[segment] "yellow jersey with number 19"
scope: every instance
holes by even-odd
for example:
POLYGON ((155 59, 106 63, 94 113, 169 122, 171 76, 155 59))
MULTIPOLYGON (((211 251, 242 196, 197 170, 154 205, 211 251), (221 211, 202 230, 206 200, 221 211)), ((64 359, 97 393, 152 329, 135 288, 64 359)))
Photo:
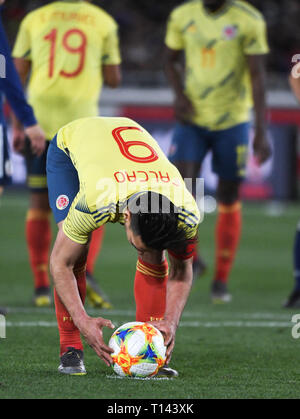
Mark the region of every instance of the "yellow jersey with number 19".
POLYGON ((227 0, 222 8, 214 13, 209 13, 204 6, 202 0, 192 0, 174 9, 168 20, 165 42, 170 49, 177 50, 184 50, 186 59, 185 80, 185 92, 194 105, 195 113, 190 119, 194 124, 213 130, 226 129, 243 122, 249 121, 249 112, 252 105, 252 93, 249 72, 247 65, 246 56, 265 54, 269 51, 266 36, 266 26, 263 16, 252 6, 245 1, 233 0, 227 0))
POLYGON ((99 115, 98 104, 100 92, 102 85, 102 65, 118 65, 121 61, 120 56, 117 29, 117 25, 113 18, 100 8, 85 2, 71 2, 58 1, 39 8, 26 16, 21 24, 13 51, 13 56, 30 60, 32 65, 28 89, 28 99, 34 109, 37 119, 44 130, 48 139, 52 139, 58 129, 73 120, 83 117, 99 115))
POLYGON ((146 130, 133 120, 126 118, 104 117, 82 118, 72 122, 59 130, 57 137, 57 146, 69 156, 78 174, 80 185, 80 189, 71 206, 63 225, 64 232, 72 240, 82 244, 86 244, 90 232, 107 222, 124 222, 123 212, 130 197, 149 191, 157 192, 167 197, 173 204, 179 208, 179 225, 186 230, 187 239, 194 238, 200 219, 200 214, 196 202, 186 187, 184 181, 175 166, 171 164, 155 140, 146 130))

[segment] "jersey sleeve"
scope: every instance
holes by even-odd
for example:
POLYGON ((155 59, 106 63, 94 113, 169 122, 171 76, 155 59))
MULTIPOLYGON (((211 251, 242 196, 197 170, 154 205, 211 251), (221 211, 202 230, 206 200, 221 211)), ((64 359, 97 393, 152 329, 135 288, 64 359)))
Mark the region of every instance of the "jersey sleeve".
POLYGON ((175 50, 179 50, 184 49, 184 40, 182 34, 182 32, 178 24, 178 20, 176 17, 176 11, 177 10, 173 11, 169 17, 167 24, 166 34, 165 39, 165 43, 168 48, 175 50))
POLYGON ((176 252, 169 249, 168 248, 168 253, 173 257, 176 259, 185 260, 190 258, 193 257, 194 254, 196 249, 197 244, 197 240, 196 236, 192 239, 188 239, 187 242, 185 250, 180 252, 176 252))
POLYGON ((102 58, 102 64, 107 65, 119 65, 121 62, 121 58, 120 54, 119 43, 118 28, 116 23, 114 23, 108 32, 104 40, 102 58))
POLYGON ((247 26, 247 29, 244 37, 243 46, 244 53, 247 55, 254 55, 267 54, 269 51, 269 49, 267 37, 267 33, 265 20, 261 17, 262 18, 253 20, 252 24, 247 26))
POLYGON ((5 77, 0 79, 0 92, 4 94, 10 105, 17 117, 22 123, 26 127, 34 125, 37 123, 32 107, 27 103, 21 82, 18 74, 15 67, 11 56, 11 52, 5 32, 2 24, 2 20, 0 20, 0 52, 3 57, 5 57, 5 77))
POLYGON ((80 191, 75 198, 70 209, 66 218, 63 224, 63 230, 67 237, 68 237, 73 241, 80 244, 87 244, 89 237, 90 233, 98 228, 101 224, 97 224, 93 216, 87 206, 85 202, 84 195, 83 197, 80 191))
POLYGON ((31 40, 29 28, 28 18, 25 18, 22 22, 19 29, 14 46, 12 54, 14 58, 24 58, 28 60, 32 59, 31 58, 31 40))

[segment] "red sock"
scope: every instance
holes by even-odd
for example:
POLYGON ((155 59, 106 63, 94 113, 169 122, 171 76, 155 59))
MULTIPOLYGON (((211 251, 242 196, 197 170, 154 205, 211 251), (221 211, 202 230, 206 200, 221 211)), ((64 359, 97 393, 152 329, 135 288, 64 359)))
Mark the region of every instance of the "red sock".
POLYGON ((240 236, 242 220, 241 219, 241 204, 238 200, 235 204, 229 205, 220 204, 218 208, 218 215, 216 227, 216 270, 214 279, 227 283, 229 274, 234 260, 240 236))
POLYGON ((166 307, 166 298, 168 274, 168 264, 167 260, 158 265, 150 264, 143 261, 139 257, 137 264, 134 287, 134 292, 136 304, 136 321, 149 321, 162 319, 164 315, 166 307))
MULTIPOLYGON (((60 340, 60 356, 67 351, 67 347, 73 347, 76 349, 83 350, 83 346, 78 328, 74 324, 70 315, 61 301, 55 289, 54 290, 54 296, 56 316, 58 325, 60 340)), ((86 290, 86 283, 85 266, 73 271, 76 278, 79 292, 81 299, 84 305, 86 290)))
POLYGON ((48 270, 49 253, 51 242, 51 228, 49 216, 51 212, 37 209, 30 209, 27 214, 25 231, 29 256, 29 260, 34 278, 34 284, 35 288, 42 287, 49 287, 50 285, 48 270))
POLYGON ((104 225, 103 225, 92 233, 92 236, 91 241, 89 247, 89 251, 87 261, 87 271, 91 274, 93 274, 94 270, 94 266, 98 255, 101 249, 103 239, 104 235, 104 225))

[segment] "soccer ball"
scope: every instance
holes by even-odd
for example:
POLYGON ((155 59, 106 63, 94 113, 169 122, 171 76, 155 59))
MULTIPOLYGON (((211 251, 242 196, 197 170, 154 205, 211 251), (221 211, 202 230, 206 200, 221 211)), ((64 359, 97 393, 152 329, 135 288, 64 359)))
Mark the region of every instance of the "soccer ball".
POLYGON ((113 364, 112 366, 116 374, 122 377, 153 377, 164 364, 166 359, 166 349, 163 336, 159 330, 150 324, 142 322, 129 322, 119 327, 110 338, 109 345, 114 351, 112 354, 113 364))

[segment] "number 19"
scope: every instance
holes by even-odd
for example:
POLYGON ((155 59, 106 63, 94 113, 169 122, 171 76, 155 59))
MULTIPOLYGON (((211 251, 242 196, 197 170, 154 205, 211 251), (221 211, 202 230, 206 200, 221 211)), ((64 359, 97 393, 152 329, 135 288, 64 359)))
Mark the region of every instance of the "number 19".
MULTIPOLYGON (((68 53, 73 54, 77 54, 79 57, 79 62, 77 67, 73 72, 69 72, 62 70, 59 73, 62 77, 71 78, 78 76, 82 71, 84 67, 86 53, 87 39, 86 35, 81 30, 73 28, 67 31, 64 35, 62 41, 62 46, 68 53), (72 47, 70 44, 70 37, 73 35, 77 35, 80 39, 80 43, 78 47, 72 47)), ((50 42, 50 47, 49 66, 48 77, 52 78, 54 74, 55 64, 55 57, 57 45, 57 34, 58 30, 54 28, 43 39, 50 42)))

